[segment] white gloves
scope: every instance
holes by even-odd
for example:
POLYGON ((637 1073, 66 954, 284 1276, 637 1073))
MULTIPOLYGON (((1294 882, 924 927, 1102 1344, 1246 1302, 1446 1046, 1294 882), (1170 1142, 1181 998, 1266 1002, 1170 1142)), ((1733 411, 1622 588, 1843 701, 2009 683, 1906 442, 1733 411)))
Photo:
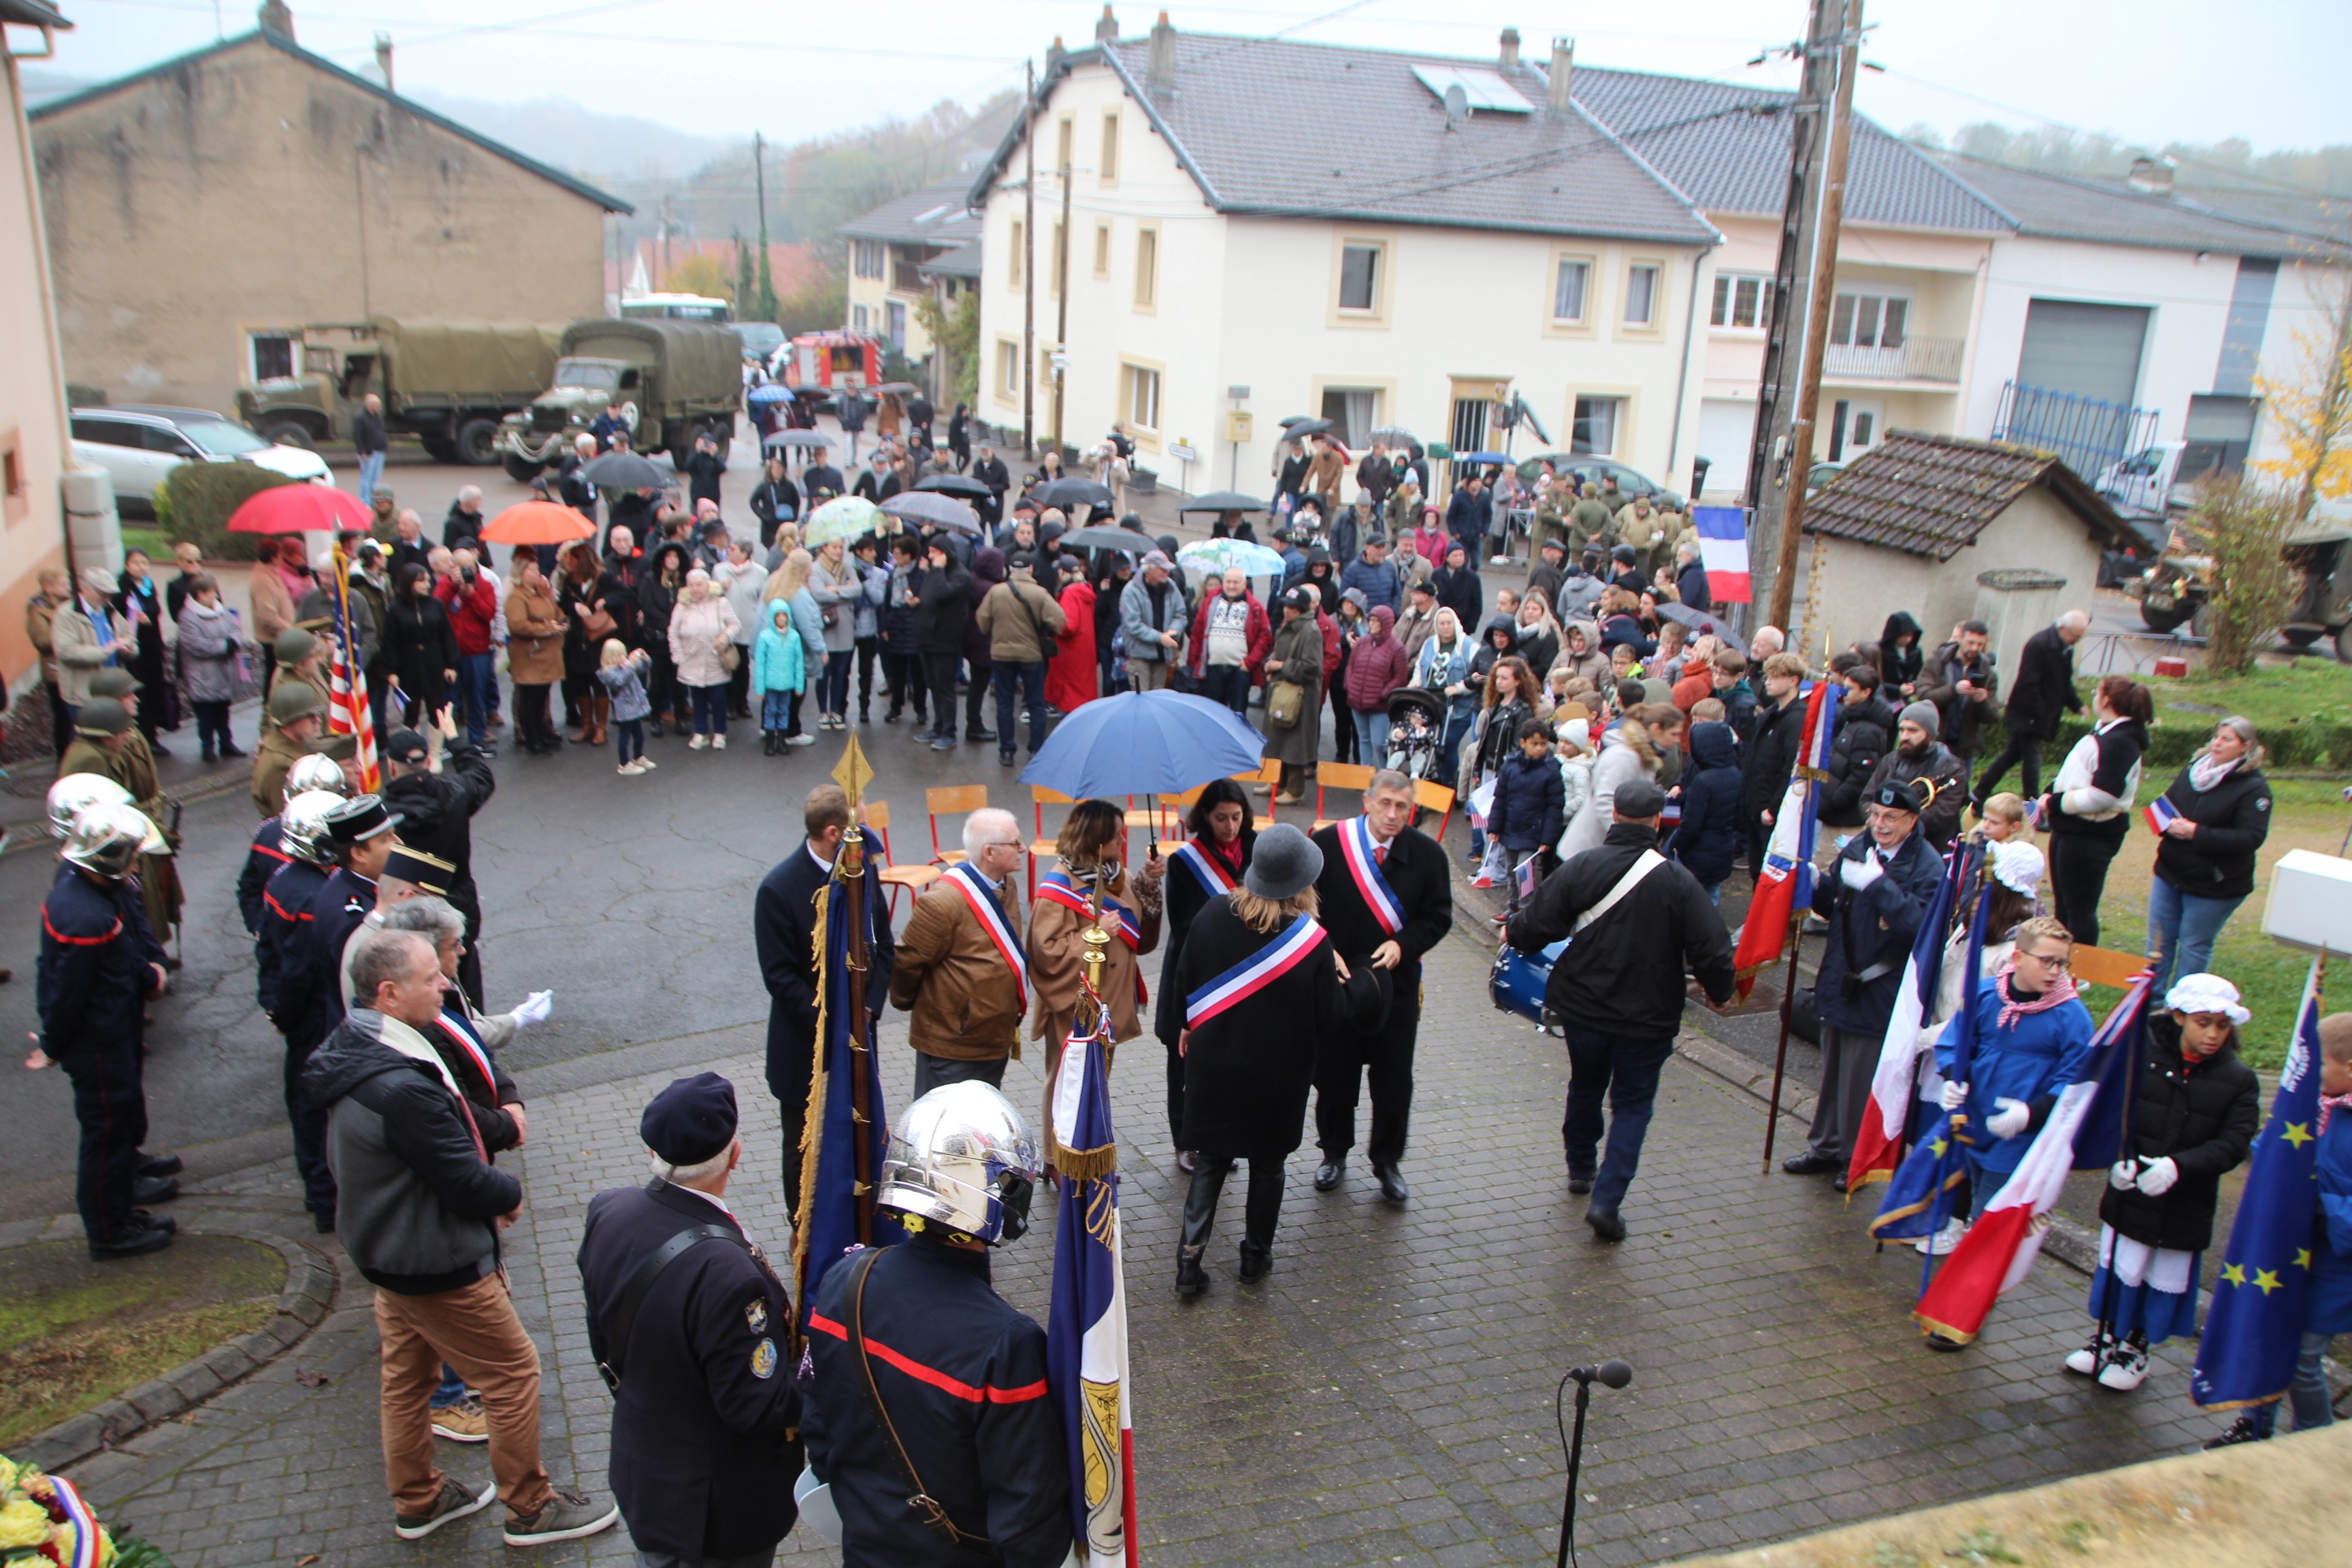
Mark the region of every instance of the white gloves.
POLYGON ((2138 1190, 2150 1197, 2159 1197, 2173 1187, 2179 1179, 2177 1163, 2169 1157, 2148 1160, 2142 1158, 2142 1167, 2137 1179, 2138 1190))
POLYGON ((1966 1084, 1948 1080, 1943 1086, 1939 1097, 1940 1107, 1947 1112, 1954 1112, 1959 1110, 1965 1103, 1969 1089, 1966 1084))
POLYGON ((2003 1139, 2013 1137, 2025 1130, 2031 1121, 2031 1108, 2023 1101, 2007 1097, 2000 1097, 1997 1101, 1997 1110, 1984 1121, 1985 1129, 1997 1138, 2003 1139))
POLYGON ((518 1029, 544 1021, 551 1012, 551 991, 544 990, 531 993, 510 1014, 518 1029))
POLYGON ((1841 863, 1841 877, 1844 886, 1858 892, 1865 889, 1884 875, 1884 870, 1878 860, 1874 851, 1867 851, 1859 860, 1845 860, 1841 863))
POLYGON ((2137 1184, 2137 1166, 2135 1160, 2126 1159, 2116 1163, 2110 1168, 2109 1185, 2118 1191, 2133 1191, 2137 1184))

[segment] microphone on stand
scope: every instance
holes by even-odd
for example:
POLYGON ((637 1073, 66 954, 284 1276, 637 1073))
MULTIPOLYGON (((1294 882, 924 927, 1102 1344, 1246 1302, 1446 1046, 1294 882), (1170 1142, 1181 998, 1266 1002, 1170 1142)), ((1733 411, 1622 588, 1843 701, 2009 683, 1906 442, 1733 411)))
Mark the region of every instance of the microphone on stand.
POLYGON ((1567 1486, 1564 1499, 1559 1545, 1555 1568, 1568 1568, 1575 1560, 1573 1531, 1585 1422, 1591 1384, 1596 1381, 1612 1389, 1622 1389, 1630 1384, 1634 1370, 1623 1360, 1612 1359, 1600 1363, 1571 1368, 1561 1380, 1555 1396, 1556 1426, 1559 1426, 1567 1461, 1567 1486), (1578 1384, 1572 1440, 1561 1419, 1560 1400, 1570 1381, 1578 1384))

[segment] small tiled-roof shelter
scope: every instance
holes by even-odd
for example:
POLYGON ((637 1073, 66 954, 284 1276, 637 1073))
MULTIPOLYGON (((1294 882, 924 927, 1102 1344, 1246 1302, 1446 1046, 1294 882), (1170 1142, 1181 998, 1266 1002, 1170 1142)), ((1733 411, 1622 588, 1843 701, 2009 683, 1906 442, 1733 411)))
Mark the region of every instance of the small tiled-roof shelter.
POLYGON ((1906 610, 1920 621, 1929 648, 1948 638, 1955 623, 1975 617, 1992 623, 2002 672, 2013 670, 2017 645, 2038 626, 2011 626, 2014 595, 1981 580, 1991 575, 2039 573, 2063 584, 2044 589, 2029 618, 2046 620, 2045 606, 2090 608, 2103 552, 2123 535, 2124 525, 2107 502, 2056 457, 2009 444, 1895 430, 1809 499, 1804 520, 1808 560, 1801 569, 1804 613, 1803 652, 1818 661, 1825 636, 1832 651, 1857 641, 1875 643, 1890 614, 1906 610))

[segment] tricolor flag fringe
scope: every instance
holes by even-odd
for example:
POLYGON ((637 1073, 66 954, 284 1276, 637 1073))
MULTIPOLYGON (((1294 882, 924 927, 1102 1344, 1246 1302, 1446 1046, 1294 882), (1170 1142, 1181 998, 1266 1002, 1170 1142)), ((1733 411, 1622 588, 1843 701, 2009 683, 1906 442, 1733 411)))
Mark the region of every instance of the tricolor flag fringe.
POLYGON ((354 765, 362 793, 379 793, 383 782, 374 737, 372 709, 362 675, 353 668, 351 651, 355 643, 352 629, 348 578, 349 562, 339 543, 331 551, 335 613, 333 648, 330 670, 329 733, 354 735, 354 765))
POLYGON ((1776 814, 1761 879, 1751 899, 1735 955, 1738 993, 1744 998, 1752 992, 1756 975, 1780 961, 1786 953, 1793 917, 1799 910, 1810 908, 1813 884, 1812 857, 1816 832, 1815 798, 1835 723, 1837 705, 1827 682, 1808 682, 1801 689, 1807 710, 1805 737, 1781 803, 1776 814))
MULTIPOLYGON (((1890 1181, 1902 1160, 1904 1138, 1916 1097, 1918 1057, 1925 1047, 1920 1037, 1940 987, 1947 940, 1963 889, 1973 885, 1986 854, 1981 845, 1972 845, 1955 856, 1924 918, 1905 971, 1860 1128, 1856 1131, 1849 1173, 1848 1195, 1870 1184, 1890 1181)), ((1972 997, 1985 935, 1981 913, 1971 928, 1963 1003, 1972 997)), ((1883 1208, 1872 1231, 1892 1216, 1883 1208)))

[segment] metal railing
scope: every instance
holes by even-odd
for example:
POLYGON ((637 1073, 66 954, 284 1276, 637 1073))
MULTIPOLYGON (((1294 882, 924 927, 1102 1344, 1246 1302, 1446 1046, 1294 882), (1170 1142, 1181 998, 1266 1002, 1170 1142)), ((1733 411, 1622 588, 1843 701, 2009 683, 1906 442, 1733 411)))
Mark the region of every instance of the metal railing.
POLYGON ((2095 484, 2103 469, 2153 443, 2159 419, 2158 412, 2005 381, 1990 437, 2048 452, 2063 459, 2080 478, 2095 484))
POLYGON ((1822 369, 1826 377, 1875 380, 1922 380, 1958 383, 1964 353, 1963 338, 1912 335, 1896 346, 1884 347, 1832 343, 1826 347, 1822 369))

